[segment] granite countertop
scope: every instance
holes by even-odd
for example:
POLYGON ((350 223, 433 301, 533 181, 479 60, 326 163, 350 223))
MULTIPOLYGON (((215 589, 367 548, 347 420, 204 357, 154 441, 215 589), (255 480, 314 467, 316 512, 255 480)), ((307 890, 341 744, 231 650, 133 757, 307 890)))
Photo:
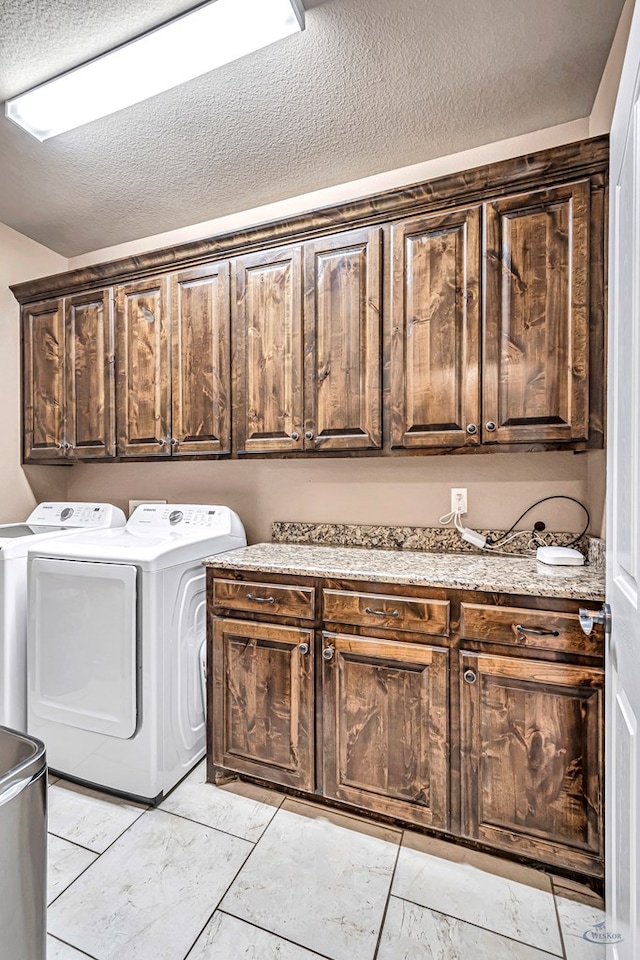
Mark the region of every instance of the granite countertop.
POLYGON ((535 596, 600 601, 605 598, 605 574, 588 567, 548 567, 531 558, 511 556, 476 556, 350 547, 318 546, 278 543, 262 543, 204 559, 205 566, 227 569, 252 570, 267 573, 373 581, 535 596))

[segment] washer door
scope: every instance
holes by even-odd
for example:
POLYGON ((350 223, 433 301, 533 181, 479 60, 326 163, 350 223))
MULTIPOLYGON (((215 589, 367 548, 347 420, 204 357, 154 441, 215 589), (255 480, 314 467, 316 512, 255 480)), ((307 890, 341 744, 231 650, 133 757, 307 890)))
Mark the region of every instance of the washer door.
POLYGON ((29 591, 28 665, 29 707, 34 714, 44 719, 122 739, 130 738, 135 732, 137 720, 136 693, 137 656, 136 627, 136 568, 131 565, 34 558, 31 565, 29 591))

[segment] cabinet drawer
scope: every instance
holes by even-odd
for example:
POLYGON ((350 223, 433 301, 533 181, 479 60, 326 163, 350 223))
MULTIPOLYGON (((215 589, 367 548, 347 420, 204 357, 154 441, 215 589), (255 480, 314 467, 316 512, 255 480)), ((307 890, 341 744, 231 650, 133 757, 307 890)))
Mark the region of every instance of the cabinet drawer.
POLYGON ((254 582, 214 579, 213 594, 213 604, 226 609, 256 613, 294 617, 306 620, 313 620, 315 613, 315 589, 311 587, 254 582))
POLYGON ((367 627, 383 627, 422 633, 437 636, 449 636, 449 602, 445 601, 389 595, 332 590, 323 590, 324 609, 323 620, 329 622, 355 624, 367 627))
POLYGON ((464 639, 514 645, 525 648, 550 650, 596 656, 603 656, 603 628, 598 625, 589 637, 582 632, 577 614, 522 608, 481 605, 462 603, 460 636, 464 639))

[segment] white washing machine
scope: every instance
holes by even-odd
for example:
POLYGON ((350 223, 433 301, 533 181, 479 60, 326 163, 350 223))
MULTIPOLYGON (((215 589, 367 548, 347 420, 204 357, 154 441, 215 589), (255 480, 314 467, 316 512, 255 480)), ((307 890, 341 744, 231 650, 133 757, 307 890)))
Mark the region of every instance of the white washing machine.
POLYGON ((29 553, 28 684, 28 730, 46 743, 49 767, 64 776, 152 803, 158 802, 205 753, 205 725, 200 683, 200 650, 206 631, 205 573, 202 558, 246 545, 245 531, 238 516, 225 506, 147 504, 138 506, 123 529, 48 541, 29 553))
POLYGON ((27 685, 26 670, 26 616, 27 552, 29 547, 46 540, 84 530, 94 530, 107 527, 124 526, 126 520, 124 512, 108 503, 45 502, 36 507, 25 522, 0 525, 0 724, 26 732, 26 693, 27 685))

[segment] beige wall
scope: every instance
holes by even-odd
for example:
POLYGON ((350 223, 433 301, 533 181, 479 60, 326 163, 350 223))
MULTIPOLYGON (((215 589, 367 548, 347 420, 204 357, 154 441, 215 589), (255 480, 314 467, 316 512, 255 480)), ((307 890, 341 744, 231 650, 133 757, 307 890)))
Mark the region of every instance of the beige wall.
POLYGON ((2 331, 2 349, 0 353, 0 409, 2 413, 2 455, 0 459, 0 520, 5 522, 24 519, 37 501, 47 498, 65 498, 67 480, 65 468, 44 467, 29 477, 21 468, 20 354, 19 308, 7 285, 67 269, 67 260, 0 223, 0 327, 2 331))
MULTIPOLYGON (((508 528, 526 506, 541 497, 560 492, 590 502, 589 465, 592 454, 557 453, 493 454, 474 456, 438 456, 392 459, 279 460, 178 462, 78 465, 69 470, 69 499, 108 499, 127 510, 128 499, 165 499, 169 501, 225 503, 236 509, 244 521, 251 543, 270 539, 270 525, 274 520, 415 525, 437 525, 439 517, 449 510, 451 486, 467 486, 469 497, 469 525, 508 528)), ((554 503, 538 514, 553 529, 579 529, 584 517, 578 507, 554 503)))

